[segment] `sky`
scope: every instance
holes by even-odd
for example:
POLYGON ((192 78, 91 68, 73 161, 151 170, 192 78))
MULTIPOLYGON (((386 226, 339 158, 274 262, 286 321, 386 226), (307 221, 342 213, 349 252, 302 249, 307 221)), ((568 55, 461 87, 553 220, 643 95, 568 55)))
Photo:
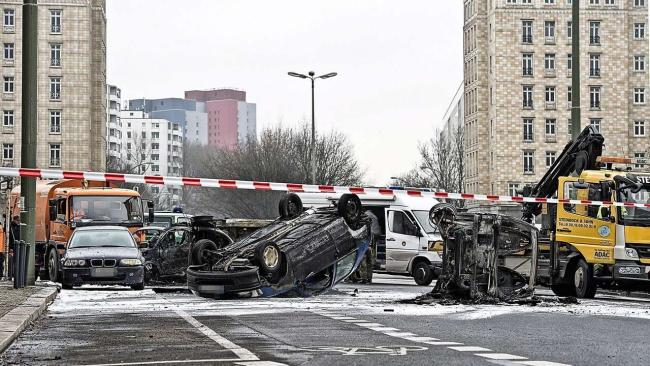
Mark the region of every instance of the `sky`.
POLYGON ((107 0, 107 82, 122 88, 122 99, 182 97, 185 90, 231 87, 247 91, 247 100, 257 104, 258 133, 265 127, 279 125, 292 126, 311 121, 310 86, 308 81, 287 76, 288 71, 303 73, 313 70, 318 74, 338 72, 335 78, 316 81, 316 131, 328 132, 334 129, 345 134, 354 146, 357 158, 366 172, 366 184, 387 185, 391 177, 399 175, 418 165, 418 144, 432 137, 437 128, 441 128, 444 114, 462 80, 462 3, 457 1, 429 0, 390 1, 376 0, 272 0, 107 0))

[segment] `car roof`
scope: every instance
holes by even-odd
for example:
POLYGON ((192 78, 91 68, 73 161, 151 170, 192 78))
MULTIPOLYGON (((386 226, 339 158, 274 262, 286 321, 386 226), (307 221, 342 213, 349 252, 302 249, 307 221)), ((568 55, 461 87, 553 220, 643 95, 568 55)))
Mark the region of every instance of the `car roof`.
POLYGON ((100 226, 93 226, 81 227, 74 230, 77 231, 86 231, 105 230, 110 230, 125 231, 129 231, 127 227, 117 226, 104 225, 100 226))

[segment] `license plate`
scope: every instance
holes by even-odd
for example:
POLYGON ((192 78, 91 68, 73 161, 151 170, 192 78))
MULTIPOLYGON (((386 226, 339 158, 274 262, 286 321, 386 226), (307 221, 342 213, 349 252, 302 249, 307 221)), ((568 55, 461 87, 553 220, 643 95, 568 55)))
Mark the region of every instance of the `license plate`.
POLYGON ((619 267, 618 270, 619 274, 624 275, 640 275, 641 273, 641 268, 639 267, 633 267, 630 266, 626 267, 619 267))
POLYGON ((92 268, 91 271, 91 276, 94 277, 114 277, 115 275, 115 269, 113 268, 92 268))
POLYGON ((199 285, 198 288, 199 292, 203 292, 217 294, 224 294, 225 290, 223 285, 199 285))

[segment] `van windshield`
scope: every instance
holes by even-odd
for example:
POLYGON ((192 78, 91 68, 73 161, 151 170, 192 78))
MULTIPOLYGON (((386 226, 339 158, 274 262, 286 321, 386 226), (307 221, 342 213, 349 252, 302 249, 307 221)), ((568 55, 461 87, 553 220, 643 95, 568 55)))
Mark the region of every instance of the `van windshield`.
POLYGON ((139 197, 135 196, 74 196, 72 202, 72 220, 76 222, 95 222, 112 223, 116 224, 133 222, 138 223, 142 223, 143 218, 141 201, 139 197))
POLYGON ((437 227, 431 224, 429 220, 429 211, 415 210, 413 212, 417 220, 427 234, 435 234, 439 232, 437 227))

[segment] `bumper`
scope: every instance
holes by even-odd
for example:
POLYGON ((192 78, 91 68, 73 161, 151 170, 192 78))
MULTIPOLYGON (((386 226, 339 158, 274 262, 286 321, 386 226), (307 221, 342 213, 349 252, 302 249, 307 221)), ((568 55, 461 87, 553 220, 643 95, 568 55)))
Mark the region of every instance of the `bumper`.
POLYGON ((94 284, 121 285, 134 285, 142 283, 144 280, 144 266, 135 266, 133 267, 119 267, 109 268, 114 270, 112 274, 108 275, 107 273, 97 273, 97 268, 63 268, 62 283, 71 285, 94 284))
POLYGON ((624 263, 616 263, 612 268, 612 272, 614 279, 619 280, 646 281, 650 283, 650 266, 636 263, 632 262, 627 263, 623 262, 624 263))
POLYGON ((203 297, 213 297, 231 293, 244 292, 258 289, 262 287, 257 267, 247 267, 243 269, 230 272, 216 271, 207 271, 200 267, 194 267, 190 266, 186 272, 188 288, 194 293, 203 297))

